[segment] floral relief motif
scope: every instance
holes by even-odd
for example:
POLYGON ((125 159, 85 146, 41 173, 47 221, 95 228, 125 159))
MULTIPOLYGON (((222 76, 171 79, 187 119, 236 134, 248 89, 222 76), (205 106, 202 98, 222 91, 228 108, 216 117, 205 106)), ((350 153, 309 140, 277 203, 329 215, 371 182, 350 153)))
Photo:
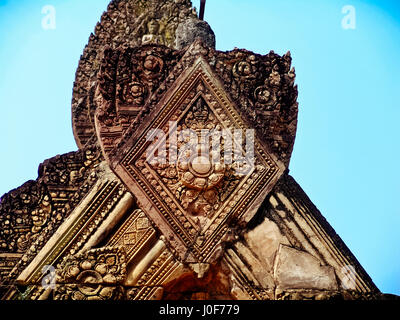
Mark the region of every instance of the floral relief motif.
POLYGON ((256 109, 256 113, 258 110, 267 111, 273 111, 275 107, 277 100, 275 93, 268 88, 270 87, 265 86, 261 86, 257 88, 256 89, 254 95, 256 103, 255 105, 256 109))
POLYGON ((123 290, 120 285, 124 280, 126 276, 126 258, 124 249, 116 247, 107 247, 103 248, 90 250, 84 253, 73 256, 66 257, 57 269, 57 285, 54 300, 107 300, 121 298, 123 290))
POLYGON ((124 101, 127 104, 132 105, 139 106, 143 105, 145 97, 146 97, 147 93, 147 89, 142 83, 138 82, 132 82, 130 83, 124 87, 123 91, 124 101))
MULTIPOLYGON (((237 184, 240 179, 235 173, 231 164, 225 164, 223 139, 222 135, 217 141, 210 143, 214 135, 222 129, 220 124, 202 96, 199 96, 177 126, 177 130, 180 134, 177 144, 177 159, 176 163, 162 163, 157 157, 151 165, 159 175, 162 180, 167 183, 169 189, 173 190, 176 198, 182 206, 189 214, 191 218, 198 217, 204 223, 209 220, 220 207, 220 203, 224 200, 224 194, 225 190, 229 190, 231 185, 237 184), (195 136, 195 140, 194 144, 192 140, 195 136)), ((158 154, 164 157, 169 158, 169 151, 164 154, 158 154)), ((205 88, 201 85, 197 89, 200 93, 205 88)), ((172 150, 168 144, 166 150, 172 150)))

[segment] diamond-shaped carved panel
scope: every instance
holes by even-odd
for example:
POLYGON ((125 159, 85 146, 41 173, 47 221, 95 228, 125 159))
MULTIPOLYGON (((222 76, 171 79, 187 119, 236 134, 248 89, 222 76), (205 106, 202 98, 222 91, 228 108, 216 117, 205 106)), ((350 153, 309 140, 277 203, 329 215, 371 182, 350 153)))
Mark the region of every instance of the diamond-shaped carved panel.
MULTIPOLYGON (((106 155, 112 168, 136 197, 140 207, 162 232, 171 249, 180 260, 189 263, 210 262, 214 259, 221 243, 228 239, 232 230, 243 225, 253 217, 266 196, 285 169, 285 165, 271 154, 232 101, 207 61, 200 55, 190 63, 190 67, 185 70, 178 63, 177 68, 181 68, 180 76, 172 83, 168 76, 164 85, 165 93, 142 123, 131 127, 111 152, 106 151, 106 155)), ((102 140, 102 122, 97 119, 96 124, 100 142, 102 140)), ((189 50, 182 59, 189 61, 188 56, 192 55, 189 50)))

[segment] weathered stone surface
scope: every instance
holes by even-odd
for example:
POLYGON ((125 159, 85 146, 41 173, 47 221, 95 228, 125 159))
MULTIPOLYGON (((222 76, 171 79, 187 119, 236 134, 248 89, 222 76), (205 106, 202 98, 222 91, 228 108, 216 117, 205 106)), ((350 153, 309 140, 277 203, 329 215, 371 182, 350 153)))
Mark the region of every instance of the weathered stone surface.
POLYGON ((211 266, 205 277, 199 278, 196 273, 188 270, 183 274, 169 283, 165 284, 164 289, 164 299, 169 300, 182 300, 186 299, 197 300, 231 300, 230 292, 229 280, 226 274, 217 266, 211 266))
POLYGON ((249 247, 259 258, 264 264, 268 271, 272 271, 273 269, 275 258, 279 248, 280 244, 287 245, 291 245, 287 239, 281 232, 276 224, 272 221, 265 217, 264 221, 253 229, 246 232, 244 235, 246 242, 249 247))
POLYGON ((215 35, 209 24, 205 21, 200 21, 196 19, 189 19, 179 24, 179 25, 176 31, 176 43, 175 47, 179 50, 184 48, 192 44, 195 40, 199 39, 207 46, 215 49, 216 43, 215 35))
POLYGON ((333 267, 338 278, 340 287, 344 282, 348 287, 351 282, 351 288, 360 292, 378 292, 378 289, 366 272, 345 244, 311 201, 302 189, 292 177, 289 175, 279 181, 264 207, 264 215, 275 222, 281 231, 289 241, 292 247, 298 248, 309 253, 324 263, 333 267), (351 270, 351 278, 349 279, 349 270, 351 270))
POLYGON ((329 266, 322 266, 320 261, 308 253, 283 245, 281 245, 278 251, 274 268, 274 275, 280 290, 287 289, 322 289, 334 291, 338 289, 334 269, 329 266))
POLYGON ((331 301, 356 300, 400 300, 400 297, 398 296, 387 294, 383 294, 379 292, 373 292, 361 293, 357 291, 352 290, 338 291, 320 290, 306 289, 299 289, 295 290, 276 290, 275 300, 327 300, 331 301))
POLYGON ((237 242, 235 245, 236 252, 238 253, 243 260, 243 262, 247 265, 255 279, 258 287, 265 289, 274 289, 275 285, 274 280, 272 276, 272 270, 270 269, 268 264, 265 264, 256 257, 251 249, 241 242, 237 242))

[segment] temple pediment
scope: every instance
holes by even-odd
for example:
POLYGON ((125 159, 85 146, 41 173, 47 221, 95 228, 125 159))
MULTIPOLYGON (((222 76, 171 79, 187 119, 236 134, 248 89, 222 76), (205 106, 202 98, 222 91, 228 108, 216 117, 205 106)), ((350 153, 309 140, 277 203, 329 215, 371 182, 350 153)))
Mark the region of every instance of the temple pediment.
MULTIPOLYGON (((199 42, 189 47, 179 61, 163 61, 160 56, 181 57, 178 53, 174 54, 168 49, 143 47, 129 57, 130 52, 106 52, 100 75, 96 125, 100 144, 111 167, 136 198, 139 205, 163 233, 172 250, 178 255, 182 262, 195 263, 208 263, 217 258, 216 251, 225 237, 234 232, 232 228, 243 226, 252 219, 266 196, 286 169, 284 162, 268 149, 268 141, 263 134, 264 127, 254 131, 254 124, 242 116, 243 109, 238 108, 225 90, 228 84, 223 85, 202 53, 209 51, 199 42), (135 84, 143 88, 142 93, 151 92, 140 100, 140 104, 130 98, 131 105, 125 105, 123 110, 118 107, 125 91, 125 85, 132 89, 130 77, 135 79, 135 84), (148 60, 157 63, 156 73, 142 73, 141 79, 126 67, 130 65, 135 69, 144 69, 148 60), (123 128, 128 114, 134 114, 129 127, 123 128), (174 65, 169 74, 163 70, 164 65, 174 65), (153 92, 150 85, 156 82, 159 90, 153 92), (115 100, 107 91, 115 87, 115 100), (108 80, 112 73, 116 74, 115 83, 108 80), (135 114, 139 104, 142 110, 139 114, 135 114), (124 136, 115 136, 116 130, 124 136), (155 56, 161 51, 169 52, 155 56), (143 57, 138 62, 137 56, 143 57)), ((254 57, 253 65, 257 65, 260 78, 263 72, 262 60, 254 57)), ((210 52, 206 57, 211 60, 216 58, 217 52, 210 52)), ((236 74, 238 65, 246 62, 240 61, 233 66, 236 74)), ((260 87, 248 88, 258 94, 260 87)), ((246 81, 239 78, 239 85, 246 81)), ((280 110, 270 111, 279 114, 280 110)), ((224 54, 219 53, 224 60, 224 54)))
POLYGON ((47 160, 39 167, 39 177, 4 196, 0 204, 0 298, 31 300, 188 300, 380 299, 384 297, 354 256, 289 173, 289 166, 297 129, 298 93, 290 53, 280 56, 272 51, 263 56, 240 48, 225 52, 215 50, 215 36, 206 22, 199 20, 189 1, 152 1, 124 0, 111 2, 84 51, 77 71, 72 104, 73 131, 79 150, 47 160))

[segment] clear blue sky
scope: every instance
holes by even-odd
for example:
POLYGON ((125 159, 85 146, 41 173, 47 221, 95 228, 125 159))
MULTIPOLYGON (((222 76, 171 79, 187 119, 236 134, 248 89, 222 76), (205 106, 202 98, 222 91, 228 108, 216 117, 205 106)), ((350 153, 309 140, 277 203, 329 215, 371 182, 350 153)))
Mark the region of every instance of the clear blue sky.
MULTIPOLYGON (((400 209, 398 202, 400 193, 399 152, 400 34, 400 2, 387 0, 342 1, 332 0, 207 0, 206 17, 217 35, 217 49, 229 50, 239 46, 262 54, 273 50, 281 55, 290 49, 296 67, 300 109, 298 133, 290 168, 293 175, 352 251, 383 292, 400 294, 400 209), (352 5, 356 10, 356 29, 342 29, 342 7, 352 5)), ((109 0, 0 0, 0 96, 1 120, 0 195, 32 179, 36 179, 38 166, 44 159, 76 149, 71 127, 70 106, 74 76, 79 59, 90 34, 109 0), (41 24, 44 15, 40 12, 45 5, 53 5, 56 9, 56 30, 43 30, 41 24)))

